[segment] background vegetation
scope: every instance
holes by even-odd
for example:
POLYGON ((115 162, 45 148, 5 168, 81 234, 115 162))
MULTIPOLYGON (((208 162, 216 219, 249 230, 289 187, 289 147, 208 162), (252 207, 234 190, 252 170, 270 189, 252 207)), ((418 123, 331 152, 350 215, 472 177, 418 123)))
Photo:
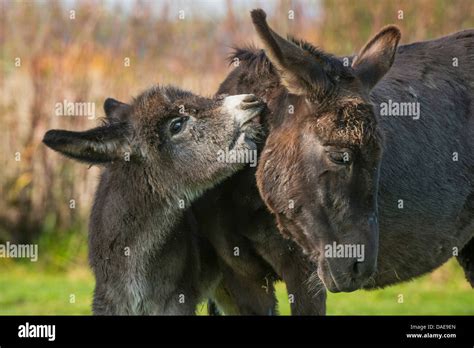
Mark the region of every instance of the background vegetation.
MULTIPOLYGON (((40 144, 46 130, 53 128, 84 129, 97 125, 99 120, 85 117, 59 117, 54 114, 55 104, 64 101, 96 103, 96 117, 102 116, 101 104, 108 96, 127 101, 152 84, 172 84, 211 96, 230 69, 225 59, 229 54, 231 46, 258 42, 248 15, 250 8, 261 7, 267 11, 270 23, 280 32, 303 38, 333 53, 340 54, 355 53, 374 32, 385 24, 396 23, 402 30, 404 43, 433 38, 474 26, 474 1, 466 0, 295 1, 157 1, 0 1, 0 149, 0 243, 38 243, 40 256, 38 263, 0 259, 0 314, 90 314, 93 279, 87 266, 87 222, 99 170, 63 159, 40 144), (185 19, 179 19, 180 10, 184 10, 185 19), (294 11, 294 19, 289 19, 289 11, 294 11), (72 198, 76 208, 69 208, 72 198)), ((329 299, 329 314, 474 314, 474 297, 457 264, 452 262, 439 270, 419 280, 380 291, 332 295, 329 299), (404 294, 404 304, 397 303, 398 294, 404 294)), ((288 307, 282 296, 282 312, 286 313, 288 307)), ((279 293, 284 297, 284 287, 280 286, 279 293)))

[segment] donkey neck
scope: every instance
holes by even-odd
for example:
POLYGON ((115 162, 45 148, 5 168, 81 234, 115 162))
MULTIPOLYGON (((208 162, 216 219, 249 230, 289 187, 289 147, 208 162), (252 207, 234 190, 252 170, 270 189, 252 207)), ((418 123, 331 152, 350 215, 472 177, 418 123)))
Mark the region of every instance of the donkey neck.
MULTIPOLYGON (((121 204, 123 209, 117 212, 117 217, 132 217, 132 213, 137 218, 130 221, 131 225, 137 227, 142 227, 137 231, 132 234, 126 233, 124 237, 128 241, 132 242, 141 235, 146 235, 149 241, 157 241, 165 237, 172 228, 176 221, 183 213, 185 209, 180 209, 178 199, 173 197, 179 197, 177 193, 165 192, 163 188, 158 185, 159 181, 152 176, 146 168, 137 168, 132 164, 120 170, 111 170, 110 175, 110 181, 116 185, 118 193, 123 197, 121 204)), ((130 230, 126 226, 124 230, 130 230)))
POLYGON ((173 202, 170 196, 161 193, 153 186, 152 181, 141 168, 133 168, 134 164, 124 165, 120 168, 113 167, 106 169, 102 174, 91 216, 90 228, 91 232, 90 240, 91 256, 108 258, 115 262, 133 267, 134 262, 143 262, 143 255, 148 255, 150 250, 158 248, 165 243, 171 230, 185 210, 179 208, 178 202, 173 202), (122 257, 127 251, 136 257, 128 258, 122 257))

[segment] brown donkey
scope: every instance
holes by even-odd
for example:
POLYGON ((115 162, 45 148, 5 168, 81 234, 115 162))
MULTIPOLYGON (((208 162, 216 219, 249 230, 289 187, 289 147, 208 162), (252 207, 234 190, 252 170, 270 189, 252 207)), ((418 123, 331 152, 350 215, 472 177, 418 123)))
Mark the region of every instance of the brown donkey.
POLYGON ((96 279, 93 308, 94 314, 194 314, 196 305, 205 298, 212 297, 222 277, 217 265, 216 257, 209 243, 194 234, 181 206, 188 205, 206 190, 243 168, 244 164, 219 162, 216 154, 223 149, 247 152, 255 149, 259 126, 251 120, 262 112, 263 105, 253 95, 245 95, 208 99, 171 87, 154 87, 142 94, 129 106, 109 99, 104 106, 108 117, 106 125, 82 132, 59 130, 49 130, 43 140, 46 145, 73 159, 90 164, 104 165, 91 216, 89 246, 89 257, 96 279))
POLYGON ((319 264, 318 273, 329 290, 336 292, 389 285, 421 275, 434 269, 453 256, 457 256, 470 282, 474 283, 474 115, 472 107, 474 100, 474 31, 468 30, 435 40, 397 47, 401 34, 394 25, 384 28, 368 42, 356 57, 334 57, 302 41, 282 38, 268 27, 263 10, 253 10, 252 17, 255 27, 263 43, 266 55, 254 50, 241 50, 235 55, 243 61, 252 62, 254 68, 251 75, 245 65, 234 70, 224 84, 231 86, 244 74, 249 88, 245 91, 265 98, 273 114, 266 143, 258 165, 257 180, 260 192, 266 204, 276 216, 281 232, 299 244, 308 255, 319 264))

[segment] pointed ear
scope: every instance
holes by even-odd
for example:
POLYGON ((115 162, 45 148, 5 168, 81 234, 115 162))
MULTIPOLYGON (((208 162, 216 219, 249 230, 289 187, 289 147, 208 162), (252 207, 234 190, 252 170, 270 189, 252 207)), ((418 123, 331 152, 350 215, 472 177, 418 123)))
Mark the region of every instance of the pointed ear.
POLYGON ((76 160, 90 164, 101 164, 124 159, 125 152, 131 152, 129 143, 127 138, 128 130, 128 125, 125 123, 115 123, 82 132, 78 132, 62 130, 49 130, 45 135, 43 139, 43 143, 52 149, 61 153, 66 156, 76 160))
POLYGON ((130 104, 126 104, 112 98, 107 98, 104 103, 104 110, 107 117, 110 121, 117 122, 124 122, 128 120, 130 114, 131 108, 130 104))
POLYGON ((385 27, 368 42, 353 61, 352 66, 356 74, 362 82, 369 90, 373 88, 378 81, 386 74, 394 62, 396 50, 401 37, 400 31, 396 26, 390 25, 385 27))
POLYGON ((293 42, 286 40, 273 31, 268 25, 266 21, 266 14, 262 9, 251 10, 251 17, 255 28, 263 44, 266 55, 278 72, 283 83, 288 89, 292 93, 301 95, 308 91, 312 85, 323 84, 327 78, 324 71, 325 65, 324 57, 318 61, 317 57, 311 55, 293 42))

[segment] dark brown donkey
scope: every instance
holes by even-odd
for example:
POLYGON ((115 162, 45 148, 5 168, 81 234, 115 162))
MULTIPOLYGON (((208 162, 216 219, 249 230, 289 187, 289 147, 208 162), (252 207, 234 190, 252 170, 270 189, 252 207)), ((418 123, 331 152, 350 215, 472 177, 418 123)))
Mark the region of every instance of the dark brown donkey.
POLYGON ((421 275, 434 269, 453 256, 457 256, 470 282, 474 284, 474 30, 468 30, 435 40, 397 47, 400 37, 400 31, 392 25, 384 28, 368 42, 356 57, 337 58, 301 41, 293 39, 285 40, 268 27, 265 14, 261 9, 251 12, 254 25, 263 43, 266 55, 253 51, 237 52, 241 59, 258 61, 264 76, 260 79, 247 75, 251 87, 245 91, 267 98, 270 108, 274 113, 268 137, 258 165, 257 180, 260 192, 266 204, 276 216, 281 232, 296 242, 319 264, 318 273, 330 291, 352 291, 361 287, 385 286, 421 275))
POLYGON ((194 314, 198 302, 212 296, 223 278, 210 244, 187 228, 188 221, 184 219, 185 208, 205 191, 244 167, 243 163, 228 163, 217 160, 217 153, 224 148, 243 152, 255 150, 259 126, 251 121, 263 110, 263 105, 252 95, 231 96, 226 98, 207 99, 172 87, 154 87, 140 95, 132 104, 118 107, 114 101, 107 101, 104 107, 108 116, 107 123, 103 126, 82 132, 59 130, 49 130, 43 140, 46 145, 73 159, 90 164, 104 165, 91 216, 89 246, 89 257, 96 279, 93 308, 94 314, 194 314))

